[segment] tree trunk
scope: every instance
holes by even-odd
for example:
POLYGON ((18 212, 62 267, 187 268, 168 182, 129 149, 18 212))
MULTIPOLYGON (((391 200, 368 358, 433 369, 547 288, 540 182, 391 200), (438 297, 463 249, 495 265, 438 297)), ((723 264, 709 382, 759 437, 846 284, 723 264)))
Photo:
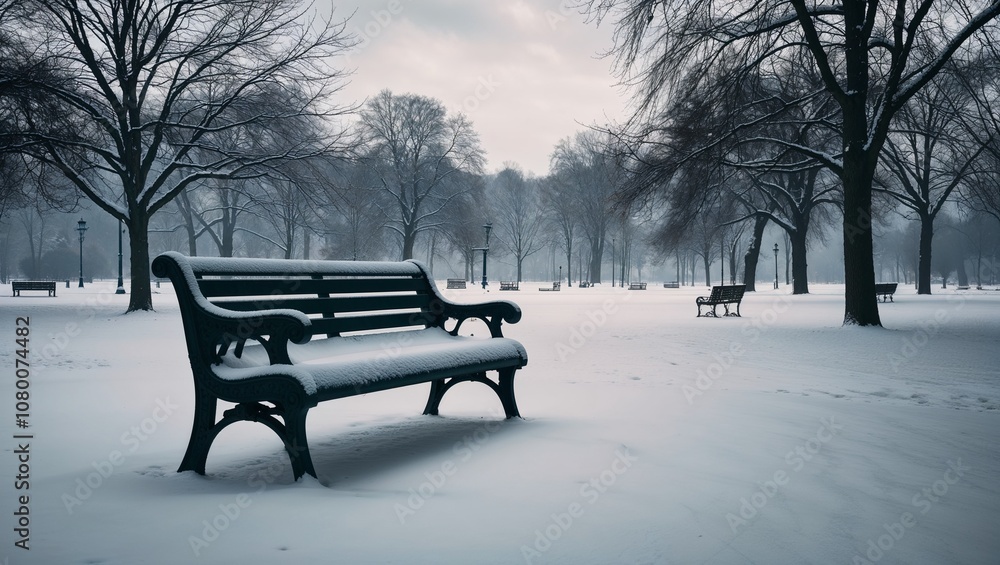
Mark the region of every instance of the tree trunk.
POLYGON ((602 240, 591 246, 591 254, 589 270, 589 279, 591 284, 596 284, 601 283, 602 273, 602 265, 601 265, 603 254, 603 240, 602 240))
MULTIPOLYGON (((567 263, 567 271, 566 275, 567 283, 567 287, 572 287, 571 278, 571 257, 572 253, 569 247, 567 249, 567 257, 566 255, 567 263)), ((560 277, 561 279, 561 272, 560 277)))
POLYGON ((131 280, 130 299, 127 312, 142 310, 147 311, 152 310, 148 229, 148 218, 144 212, 137 212, 133 210, 127 225, 129 232, 131 280))
POLYGON ((706 286, 711 288, 712 284, 710 278, 710 255, 708 251, 702 255, 704 265, 706 286))
POLYGON ((969 277, 967 272, 964 258, 959 257, 957 261, 957 285, 965 287, 969 286, 969 277))
POLYGON ((807 253, 806 238, 805 233, 801 233, 797 231, 789 234, 789 239, 791 247, 791 253, 793 294, 808 294, 807 253))
POLYGON ((197 256, 197 233, 194 218, 194 213, 186 190, 180 192, 175 202, 178 209, 181 213, 188 240, 189 256, 197 256))
POLYGON ((918 265, 918 281, 917 294, 923 294, 928 295, 932 294, 931 287, 931 271, 933 228, 933 218, 928 215, 922 214, 920 220, 920 227, 918 265))
POLYGON ((404 226, 402 253, 402 260, 412 259, 416 237, 416 232, 408 228, 408 226, 404 226))
POLYGON ((845 156, 843 177, 844 191, 844 224, 843 228, 845 292, 845 310, 844 325, 881 326, 874 283, 873 238, 871 217, 872 187, 872 178, 864 173, 863 159, 856 156, 845 156))
POLYGON ((751 243, 744 257, 744 282, 747 292, 754 292, 757 266, 759 259, 763 234, 768 222, 768 217, 760 215, 755 218, 751 243))

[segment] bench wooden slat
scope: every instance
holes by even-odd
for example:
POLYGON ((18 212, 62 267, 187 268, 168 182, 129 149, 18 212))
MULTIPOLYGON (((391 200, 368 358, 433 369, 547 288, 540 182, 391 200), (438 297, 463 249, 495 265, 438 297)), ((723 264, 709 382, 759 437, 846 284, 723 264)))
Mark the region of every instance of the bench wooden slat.
POLYGON ((426 311, 358 316, 348 316, 316 319, 312 321, 313 334, 332 334, 336 335, 354 332, 391 329, 398 329, 419 326, 427 327, 434 321, 434 315, 426 311))
POLYGON ((425 294, 408 294, 400 295, 351 296, 347 297, 342 296, 311 298, 281 298, 274 296, 251 300, 212 300, 217 305, 231 310, 242 311, 251 311, 275 308, 290 308, 309 314, 316 314, 336 312, 371 312, 383 310, 426 309, 430 303, 430 296, 425 294))
POLYGON ((328 279, 276 278, 272 279, 203 279, 199 281, 199 287, 203 295, 210 298, 224 296, 256 296, 310 294, 357 294, 387 292, 405 292, 426 291, 428 287, 426 280, 411 278, 395 278, 373 279, 368 278, 328 279))

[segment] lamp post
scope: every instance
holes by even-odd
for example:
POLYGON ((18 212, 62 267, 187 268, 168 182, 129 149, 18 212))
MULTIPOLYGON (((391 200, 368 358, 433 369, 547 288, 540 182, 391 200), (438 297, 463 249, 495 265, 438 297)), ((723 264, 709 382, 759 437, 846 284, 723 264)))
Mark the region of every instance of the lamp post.
POLYGON ((122 260, 123 254, 123 242, 122 237, 123 231, 122 220, 119 220, 118 241, 118 284, 115 294, 126 294, 123 283, 123 264, 122 260))
POLYGON ((482 288, 485 290, 488 284, 487 277, 487 259, 489 247, 489 240, 492 227, 492 223, 488 223, 482 226, 485 230, 486 242, 484 248, 482 248, 483 252, 483 265, 482 288))
POLYGON ((773 248, 775 259, 775 272, 774 285, 774 289, 779 289, 778 276, 778 256, 779 248, 777 243, 775 243, 773 248))
POLYGON ((616 240, 617 239, 613 238, 612 243, 612 267, 611 271, 612 285, 613 289, 615 286, 615 250, 616 240))
POLYGON ((88 229, 85 221, 81 218, 78 222, 79 242, 79 254, 80 258, 79 263, 79 281, 78 288, 84 288, 83 271, 83 250, 84 232, 88 229))
POLYGON ((559 282, 561 286, 562 274, 562 267, 560 264, 559 269, 559 282))

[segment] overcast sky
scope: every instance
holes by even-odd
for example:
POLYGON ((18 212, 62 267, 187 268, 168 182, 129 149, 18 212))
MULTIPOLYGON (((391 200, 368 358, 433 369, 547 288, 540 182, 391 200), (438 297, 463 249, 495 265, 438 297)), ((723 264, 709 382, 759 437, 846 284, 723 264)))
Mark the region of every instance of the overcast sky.
POLYGON ((611 60, 598 55, 611 46, 611 25, 586 23, 582 15, 560 7, 561 0, 331 0, 340 19, 354 14, 346 26, 361 42, 346 59, 355 72, 343 92, 346 99, 360 101, 387 87, 395 93, 414 93, 440 99, 450 112, 462 111, 472 120, 486 152, 488 172, 497 171, 510 160, 538 176, 547 174, 550 155, 556 142, 592 124, 621 118, 627 98, 611 74, 611 60))

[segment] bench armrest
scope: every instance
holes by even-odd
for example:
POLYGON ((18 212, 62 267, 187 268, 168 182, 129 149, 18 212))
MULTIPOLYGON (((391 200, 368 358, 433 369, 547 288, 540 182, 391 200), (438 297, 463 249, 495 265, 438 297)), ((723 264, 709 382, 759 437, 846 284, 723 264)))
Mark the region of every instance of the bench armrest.
POLYGON ((495 301, 472 304, 459 304, 442 299, 442 314, 445 318, 457 320, 457 324, 451 333, 457 335, 459 328, 464 321, 471 318, 481 319, 490 329, 492 337, 503 337, 501 326, 503 322, 516 323, 521 319, 521 309, 515 304, 508 301, 495 301))
POLYGON ((291 309, 274 309, 245 312, 229 310, 213 304, 200 291, 198 281, 186 257, 174 252, 167 252, 157 257, 152 264, 152 271, 157 277, 170 278, 175 288, 184 323, 189 352, 199 351, 201 362, 219 363, 232 344, 236 343, 235 355, 240 356, 247 338, 261 343, 267 352, 270 364, 291 364, 287 350, 288 343, 307 343, 311 337, 311 321, 304 313, 291 309))
POLYGON ((449 332, 456 336, 463 321, 473 318, 481 319, 489 327, 492 337, 503 337, 501 326, 504 321, 511 323, 517 323, 521 317, 521 310, 515 303, 505 300, 501 300, 469 304, 455 303, 444 297, 438 290, 428 269, 420 261, 408 260, 420 268, 429 283, 429 288, 437 305, 434 314, 438 315, 441 325, 448 319, 456 319, 458 324, 449 332))
POLYGON ((203 321, 202 334, 215 342, 203 344, 213 349, 212 358, 217 364, 232 344, 237 344, 234 353, 237 357, 241 356, 244 344, 249 339, 259 342, 268 354, 269 364, 291 364, 288 352, 288 343, 305 344, 311 339, 310 319, 299 311, 288 309, 279 309, 248 312, 240 312, 223 309, 203 299, 198 305, 200 311, 198 318, 203 321))

